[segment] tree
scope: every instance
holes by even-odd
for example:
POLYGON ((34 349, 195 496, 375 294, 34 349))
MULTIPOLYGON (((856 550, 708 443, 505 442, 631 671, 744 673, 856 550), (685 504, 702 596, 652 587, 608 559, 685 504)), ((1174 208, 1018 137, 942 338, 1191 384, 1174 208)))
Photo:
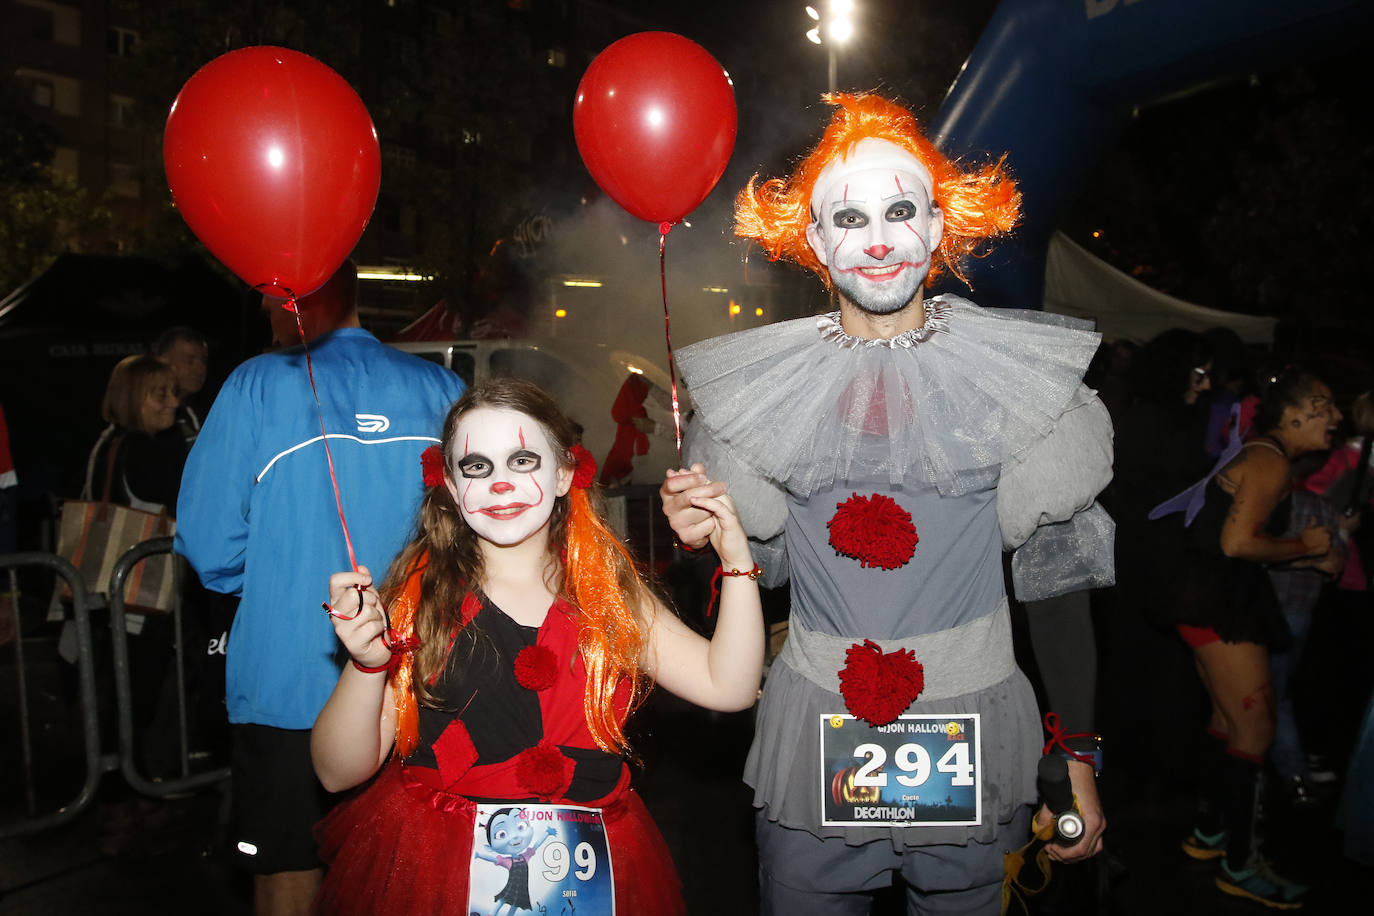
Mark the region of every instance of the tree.
POLYGON ((87 192, 71 177, 54 171, 50 164, 57 143, 55 131, 30 116, 10 92, 0 98, 0 198, 4 203, 0 210, 0 297, 38 275, 60 254, 81 248, 81 240, 98 236, 113 221, 109 208, 90 203, 87 192))

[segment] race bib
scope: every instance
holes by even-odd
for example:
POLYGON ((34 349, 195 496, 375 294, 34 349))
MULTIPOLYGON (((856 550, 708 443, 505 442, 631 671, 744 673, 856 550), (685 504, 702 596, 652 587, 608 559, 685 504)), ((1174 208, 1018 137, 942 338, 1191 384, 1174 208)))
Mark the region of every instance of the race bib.
POLYGON ((602 809, 571 806, 519 804, 478 804, 474 830, 468 909, 470 914, 511 916, 525 910, 556 916, 614 916, 613 872, 602 809))
POLYGON ((973 826, 981 824, 981 743, 979 715, 904 715, 888 725, 875 727, 846 713, 820 715, 820 731, 822 824, 828 826, 973 826))

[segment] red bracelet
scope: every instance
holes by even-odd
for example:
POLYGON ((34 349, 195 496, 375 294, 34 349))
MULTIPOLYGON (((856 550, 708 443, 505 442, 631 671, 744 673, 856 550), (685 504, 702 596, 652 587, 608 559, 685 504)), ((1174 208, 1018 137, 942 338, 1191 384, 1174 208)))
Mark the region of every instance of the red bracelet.
POLYGON ((390 660, 386 663, 380 666, 374 667, 367 667, 360 664, 354 659, 350 659, 353 666, 362 673, 377 673, 387 671, 391 668, 394 663, 395 655, 392 660, 390 660))
POLYGON ((747 577, 751 580, 756 580, 762 575, 763 569, 756 563, 751 570, 744 571, 734 568, 727 570, 722 566, 717 568, 711 579, 711 593, 705 615, 709 617, 720 596, 720 579, 725 576, 734 577, 747 577))

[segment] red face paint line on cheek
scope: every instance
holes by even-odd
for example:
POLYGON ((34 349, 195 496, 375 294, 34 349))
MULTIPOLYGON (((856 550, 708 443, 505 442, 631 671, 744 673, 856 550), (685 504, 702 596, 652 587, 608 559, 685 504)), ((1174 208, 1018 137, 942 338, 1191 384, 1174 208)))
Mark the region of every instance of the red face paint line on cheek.
POLYGON ((928 243, 912 225, 909 221, 902 224, 918 239, 923 249, 928 253, 930 251, 930 247, 928 243))

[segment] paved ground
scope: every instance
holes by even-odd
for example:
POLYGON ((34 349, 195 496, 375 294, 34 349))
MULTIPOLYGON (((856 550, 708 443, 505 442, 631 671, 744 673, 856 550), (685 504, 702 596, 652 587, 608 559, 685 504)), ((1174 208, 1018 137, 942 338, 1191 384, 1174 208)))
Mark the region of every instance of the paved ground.
MULTIPOLYGON (((212 789, 178 801, 136 801, 116 774, 105 775, 98 800, 71 825, 32 837, 0 841, 0 916, 15 914, 248 914, 251 910, 247 882, 225 865, 219 831, 222 796, 212 789)), ((719 715, 697 710, 659 692, 637 718, 633 737, 646 762, 636 781, 669 842, 685 884, 689 913, 723 916, 757 913, 749 790, 738 780, 752 724, 751 714, 719 715)), ((1109 814, 1109 856, 1094 865, 1057 871, 1050 891, 1031 903, 1031 914, 1235 914, 1260 912, 1259 908, 1219 895, 1211 885, 1211 869, 1183 857, 1177 845, 1191 825, 1187 788, 1166 782, 1179 776, 1176 768, 1160 764, 1161 785, 1127 784, 1109 771, 1101 783, 1109 814), (1105 877, 1106 891, 1099 899, 1098 884, 1105 877)), ((1339 833, 1330 826, 1335 799, 1328 797, 1297 811, 1275 800, 1268 805, 1274 857, 1315 887, 1306 912, 1327 914, 1367 912, 1367 892, 1374 874, 1342 857, 1339 833)), ((37 725, 36 741, 51 750, 38 759, 39 807, 73 795, 80 776, 59 749, 72 744, 61 723, 71 708, 54 666, 36 667, 38 685, 29 698, 41 715, 57 722, 37 725)), ((0 741, 0 805, 6 818, 13 817, 23 800, 14 740, 0 741)), ((14 685, 13 646, 0 647, 0 683, 14 685)), ((875 914, 900 914, 900 898, 892 895, 874 902, 875 914)), ((38 641, 28 651, 32 665, 53 649, 38 641)), ((12 713, 4 713, 0 733, 16 735, 12 713)))

